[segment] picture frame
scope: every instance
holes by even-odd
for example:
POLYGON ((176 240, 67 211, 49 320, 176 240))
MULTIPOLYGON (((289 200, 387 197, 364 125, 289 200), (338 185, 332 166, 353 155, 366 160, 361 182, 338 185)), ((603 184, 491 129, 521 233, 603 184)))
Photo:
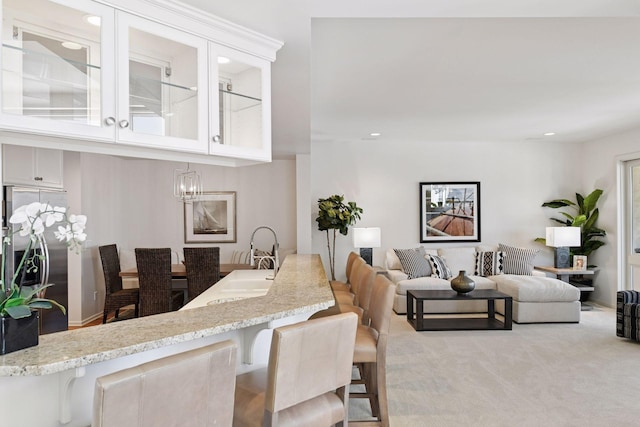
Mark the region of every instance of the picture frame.
POLYGON ((184 227, 185 243, 235 243, 237 238, 236 235, 236 191, 217 191, 215 192, 205 192, 193 202, 188 203, 184 202, 184 227))
POLYGON ((587 256, 583 255, 574 255, 573 258, 573 269, 575 270, 586 271, 587 269, 587 256))
POLYGON ((421 182, 419 186, 420 194, 420 243, 441 242, 479 242, 481 237, 480 204, 480 182, 421 182))

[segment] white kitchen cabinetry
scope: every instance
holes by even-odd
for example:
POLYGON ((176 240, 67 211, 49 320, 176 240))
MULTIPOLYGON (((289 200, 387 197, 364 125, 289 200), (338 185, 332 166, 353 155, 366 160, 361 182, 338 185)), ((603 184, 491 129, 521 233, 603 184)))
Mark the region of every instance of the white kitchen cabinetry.
POLYGON ((211 74, 210 79, 211 92, 210 97, 211 102, 210 111, 214 112, 210 118, 210 132, 212 136, 210 143, 210 153, 224 156, 246 158, 265 161, 271 161, 270 69, 270 63, 265 60, 210 43, 209 57, 211 74))
POLYGON ((9 184, 35 186, 63 189, 63 152, 59 150, 9 145, 4 144, 3 147, 3 184, 7 185, 9 184))
POLYGON ((0 101, 0 125, 4 129, 66 137, 88 138, 113 141, 115 137, 115 128, 104 123, 104 119, 114 114, 114 26, 114 9, 86 0, 59 0, 55 2, 43 0, 2 0, 2 89, 0 101), (98 25, 93 25, 87 20, 87 16, 96 17, 98 25))
MULTIPOLYGON (((78 151, 100 152, 152 158, 166 158, 216 164, 215 159, 240 159, 262 162, 271 160, 270 65, 282 43, 206 14, 158 0, 112 0, 109 5, 86 0, 2 0, 2 83, 0 95, 0 131, 27 135, 43 135, 56 138, 56 147, 78 151)), ((28 144, 8 139, 7 143, 28 144)), ((217 164, 230 164, 229 160, 217 164)))

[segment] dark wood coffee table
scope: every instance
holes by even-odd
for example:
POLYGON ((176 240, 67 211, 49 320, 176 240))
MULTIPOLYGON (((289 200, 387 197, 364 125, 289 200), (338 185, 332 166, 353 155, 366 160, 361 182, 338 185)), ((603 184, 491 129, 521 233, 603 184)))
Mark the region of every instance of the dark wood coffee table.
POLYGON ((452 290, 407 290, 407 321, 418 331, 476 330, 494 330, 499 329, 512 330, 512 297, 495 290, 475 290, 466 294, 459 294, 452 290), (454 317, 452 313, 440 318, 425 318, 423 307, 424 301, 434 301, 437 300, 457 301, 474 300, 487 300, 487 317, 454 317), (504 300, 505 305, 504 322, 495 318, 495 300, 504 300), (414 301, 416 308, 414 317, 414 301))

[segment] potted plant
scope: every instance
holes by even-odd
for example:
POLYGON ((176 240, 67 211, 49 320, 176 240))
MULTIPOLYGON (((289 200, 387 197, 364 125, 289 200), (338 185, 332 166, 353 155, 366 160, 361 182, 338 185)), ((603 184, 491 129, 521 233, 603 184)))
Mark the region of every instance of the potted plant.
POLYGON ((344 196, 337 195, 333 195, 327 198, 318 200, 319 213, 316 219, 319 231, 326 231, 327 245, 329 256, 331 280, 335 280, 335 248, 336 236, 338 231, 343 235, 347 236, 349 226, 353 225, 359 220, 363 210, 357 206, 355 202, 350 202, 344 203, 344 196), (333 233, 332 240, 330 237, 330 229, 333 233))
MULTIPOLYGON (((597 226, 597 222, 599 215, 599 211, 596 205, 603 192, 601 189, 596 189, 585 197, 581 193, 576 193, 576 202, 566 199, 556 199, 542 204, 543 207, 547 207, 555 209, 568 207, 576 212, 572 213, 564 211, 559 212, 564 218, 549 218, 553 221, 565 226, 581 227, 581 246, 571 248, 571 255, 583 255, 588 256, 606 243, 598 238, 606 236, 606 232, 597 226)), ((536 241, 541 243, 546 244, 545 238, 537 238, 536 241)), ((588 267, 596 267, 591 265, 588 267)))
POLYGON ((23 279, 27 272, 36 271, 41 263, 46 266, 46 242, 44 238, 45 228, 58 224, 54 234, 57 239, 66 243, 71 250, 79 251, 86 238, 84 231, 87 218, 83 215, 68 215, 65 207, 53 207, 45 203, 34 202, 17 208, 9 220, 10 224, 20 224, 20 228, 3 238, 0 283, 0 355, 38 344, 38 315, 36 309, 50 309, 56 306, 66 314, 65 307, 52 300, 44 298, 44 290, 54 284, 42 283, 35 286, 21 286, 20 273, 23 279), (17 234, 29 237, 26 250, 10 280, 6 279, 5 272, 7 246, 11 244, 13 236, 17 234), (40 252, 32 251, 35 246, 40 246, 40 252))

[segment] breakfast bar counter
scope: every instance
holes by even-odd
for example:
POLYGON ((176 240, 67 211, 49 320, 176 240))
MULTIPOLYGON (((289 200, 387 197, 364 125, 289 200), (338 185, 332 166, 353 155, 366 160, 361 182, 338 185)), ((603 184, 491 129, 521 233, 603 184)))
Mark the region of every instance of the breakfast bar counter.
MULTIPOLYGON (((0 356, 0 389, 9 391, 0 402, 0 414, 14 413, 18 416, 12 426, 29 425, 29 408, 33 406, 27 401, 38 402, 37 426, 89 425, 93 384, 98 376, 161 357, 227 339, 238 342, 240 360, 245 364, 238 369, 251 370, 253 344, 259 331, 306 319, 313 313, 329 307, 335 302, 319 255, 288 255, 265 295, 241 299, 233 298, 211 304, 202 301, 179 311, 40 336, 39 346, 0 356), (55 401, 55 420, 48 420, 46 401, 55 401), (17 409, 24 404, 25 410, 17 409)), ((273 270, 262 270, 267 275, 273 275, 273 270)))

